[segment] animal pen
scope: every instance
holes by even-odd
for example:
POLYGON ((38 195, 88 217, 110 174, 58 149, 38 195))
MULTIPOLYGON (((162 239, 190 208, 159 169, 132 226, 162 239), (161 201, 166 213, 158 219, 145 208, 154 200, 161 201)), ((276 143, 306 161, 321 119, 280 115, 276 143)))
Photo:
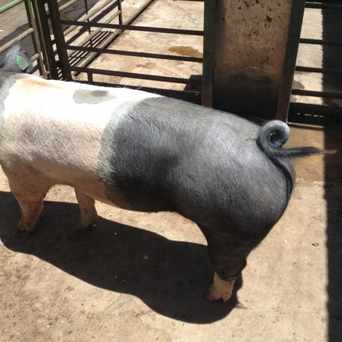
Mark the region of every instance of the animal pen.
MULTIPOLYGON (((234 36, 235 14, 224 1, 181 0, 177 1, 148 0, 139 2, 124 0, 12 0, 0 6, 0 17, 20 6, 25 6, 28 21, 12 35, 0 40, 0 54, 16 42, 26 40, 35 63, 35 70, 46 77, 54 79, 74 80, 80 82, 112 87, 123 86, 155 92, 243 114, 265 115, 286 120, 291 92, 292 96, 290 118, 320 116, 338 115, 341 109, 339 104, 342 98, 341 83, 335 80, 341 75, 342 43, 330 37, 327 29, 320 38, 314 38, 300 35, 304 14, 311 9, 321 9, 326 16, 326 22, 331 22, 331 16, 342 18, 342 5, 333 1, 285 1, 282 11, 278 10, 278 21, 269 14, 276 10, 269 1, 265 23, 261 23, 259 36, 254 32, 250 39, 245 41, 246 48, 269 38, 261 36, 269 33, 276 36, 276 27, 280 26, 282 31, 270 50, 278 50, 275 61, 258 64, 258 55, 250 57, 250 69, 263 71, 253 76, 243 72, 236 77, 235 66, 227 56, 236 54, 235 59, 244 59, 244 52, 239 56, 239 47, 228 38, 234 36), (319 66, 302 64, 300 60, 295 65, 298 48, 304 50, 312 46, 334 52, 329 54, 337 56, 319 66), (291 83, 298 73, 304 80, 307 75, 317 75, 328 82, 328 89, 314 90, 302 86, 300 82, 291 83), (179 6, 179 17, 167 17, 168 6, 179 6), (226 22, 228 18, 234 25, 225 27, 217 23, 226 22), (266 72, 267 68, 273 70, 269 76, 266 72)), ((240 20, 252 20, 253 9, 247 5, 240 20)), ((230 1, 231 6, 238 5, 238 1, 230 1)), ((237 25, 237 33, 241 28, 237 25)))
MULTIPOLYGON (((64 340, 125 340, 129 341, 182 340, 201 342, 212 340, 248 341, 252 340, 277 341, 290 339, 299 341, 342 342, 341 212, 342 188, 341 159, 338 153, 296 162, 297 186, 291 207, 278 227, 257 252, 246 270, 241 298, 247 309, 236 310, 226 318, 226 308, 208 305, 199 299, 206 279, 206 269, 198 266, 206 257, 205 243, 191 223, 178 216, 129 214, 99 205, 101 220, 96 231, 84 238, 73 234, 78 210, 73 203, 61 203, 73 198, 70 189, 56 189, 48 199, 45 222, 47 227, 31 238, 15 235, 13 227, 18 211, 2 173, 0 233, 2 282, 1 313, 1 335, 4 340, 22 339, 39 341, 64 340)), ((34 72, 47 78, 66 79, 87 83, 145 89, 211 106, 221 106, 213 101, 215 81, 221 80, 228 99, 233 92, 224 85, 223 69, 214 75, 213 65, 236 48, 237 38, 245 34, 238 23, 252 22, 268 34, 267 38, 249 27, 250 43, 256 50, 258 44, 271 42, 274 16, 263 12, 264 19, 243 17, 243 21, 232 21, 233 39, 227 39, 226 50, 213 51, 215 32, 212 23, 216 5, 224 1, 157 0, 144 2, 140 0, 76 0, 0 0, 0 54, 18 41, 28 50, 34 63, 34 72), (177 7, 171 16, 167 16, 168 9, 177 7)), ((289 120, 310 123, 315 119, 340 118, 342 113, 342 50, 340 33, 342 29, 342 1, 308 1, 295 1, 297 8, 290 18, 295 22, 288 35, 285 63, 280 63, 277 75, 282 75, 283 101, 277 100, 273 108, 283 108, 282 118, 286 120, 286 109, 291 89, 289 120), (296 48, 299 57, 294 64, 296 48)), ((326 150, 342 150, 340 125, 327 125, 321 128, 304 125, 291 125, 292 146, 313 145, 326 150)), ((262 77, 258 77, 255 84, 245 77, 240 77, 230 84, 237 85, 243 80, 243 92, 252 91, 239 101, 258 112, 260 107, 253 101, 261 95, 252 92, 270 84, 262 77)), ((289 1, 252 0, 261 4, 291 3, 289 1)), ((260 60, 267 63, 271 52, 263 46, 265 53, 260 60)), ((234 62, 244 61, 248 54, 242 53, 234 62)), ((250 53, 253 64, 257 59, 257 53, 250 53)), ((255 10, 244 7, 244 16, 255 10)), ((266 87, 266 96, 273 92, 266 87)), ((235 0, 224 0, 235 5, 235 0)))

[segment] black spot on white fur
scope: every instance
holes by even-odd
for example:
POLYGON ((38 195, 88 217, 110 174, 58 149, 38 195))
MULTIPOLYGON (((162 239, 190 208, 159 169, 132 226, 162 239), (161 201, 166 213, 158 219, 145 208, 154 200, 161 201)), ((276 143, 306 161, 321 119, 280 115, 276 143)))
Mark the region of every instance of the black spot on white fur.
POLYGON ((93 90, 79 89, 74 92, 73 99, 77 104, 97 104, 108 101, 113 99, 109 94, 107 91, 101 90, 93 90))

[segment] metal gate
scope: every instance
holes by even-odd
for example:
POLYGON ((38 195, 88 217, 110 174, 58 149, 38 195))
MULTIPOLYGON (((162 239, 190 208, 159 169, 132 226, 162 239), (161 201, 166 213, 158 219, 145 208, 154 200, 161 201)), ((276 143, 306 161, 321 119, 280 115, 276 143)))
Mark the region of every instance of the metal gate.
POLYGON ((11 19, 16 18, 13 22, 13 32, 4 31, 4 37, 0 37, 0 54, 15 44, 21 42, 31 53, 34 66, 33 72, 39 69, 40 74, 45 75, 46 73, 41 52, 41 38, 36 23, 36 19, 34 13, 34 8, 30 0, 9 0, 0 4, 0 19, 7 27, 9 23, 4 20, 4 17, 7 16, 11 19), (19 14, 24 16, 21 20, 15 17, 19 14), (20 23, 16 26, 16 21, 20 23), (16 11, 19 13, 14 13, 16 11))
POLYGON ((95 68, 89 65, 102 54, 109 55, 132 57, 154 60, 168 60, 202 64, 202 56, 186 56, 171 54, 146 52, 112 48, 113 42, 124 33, 135 31, 167 35, 203 36, 203 30, 185 29, 132 25, 134 21, 148 8, 153 4, 156 0, 145 0, 136 11, 126 18, 125 13, 124 0, 103 0, 101 6, 89 7, 89 0, 71 0, 61 5, 55 0, 36 0, 35 5, 40 17, 40 25, 45 43, 46 55, 50 77, 55 79, 76 80, 81 82, 105 86, 124 86, 146 90, 186 99, 191 101, 200 102, 201 77, 188 78, 132 72, 99 68, 95 68), (128 79, 148 80, 157 83, 156 87, 135 86, 119 83, 98 81, 94 79, 96 75, 110 76, 128 79), (83 4, 85 14, 77 19, 63 19, 63 10, 77 2, 83 4), (158 87, 158 83, 171 84, 183 84, 185 89, 178 90, 162 87, 158 87), (79 79, 80 74, 86 75, 86 79, 79 79))
MULTIPOLYGON (((126 86, 151 91, 200 103, 201 97, 202 83, 210 83, 210 80, 203 79, 201 72, 191 77, 176 77, 166 73, 160 75, 98 67, 94 67, 94 61, 102 55, 132 57, 156 61, 178 61, 184 63, 194 63, 201 66, 203 62, 203 48, 195 55, 187 55, 147 52, 142 49, 134 50, 115 48, 113 44, 123 33, 136 32, 151 32, 159 35, 180 35, 184 37, 203 37, 203 29, 164 27, 157 27, 150 25, 135 25, 134 22, 158 0, 146 0, 128 16, 125 12, 125 4, 130 0, 9 0, 0 6, 0 16, 24 5, 27 16, 27 23, 4 40, 0 38, 0 53, 19 41, 31 40, 34 67, 44 76, 55 79, 75 80, 81 82, 107 86, 126 86), (125 80, 151 81, 152 87, 115 82, 115 77, 119 77, 125 80), (95 77, 99 75, 113 77, 114 79, 106 82, 100 81, 95 77), (181 85, 185 88, 181 90, 174 90, 181 85)), ((301 36, 300 47, 320 47, 323 51, 323 59, 321 65, 311 65, 298 61, 295 73, 303 75, 320 75, 322 82, 322 89, 312 89, 310 84, 305 87, 298 86, 298 82, 294 84, 290 109, 290 120, 305 119, 316 117, 342 117, 342 41, 337 32, 342 32, 342 5, 340 1, 326 0, 306 0, 306 11, 316 9, 322 12, 322 36, 315 37, 301 36), (331 17, 337 18, 336 23, 332 25, 331 17)), ((202 0, 186 0, 191 1, 204 1, 202 0)))
POLYGON ((322 83, 315 89, 311 89, 315 86, 314 81, 310 84, 302 86, 295 82, 292 92, 294 98, 291 104, 291 120, 303 119, 307 120, 314 117, 318 118, 329 117, 340 119, 342 118, 342 41, 341 37, 342 29, 342 5, 341 1, 325 0, 306 0, 306 14, 313 13, 317 16, 316 24, 321 21, 321 29, 317 32, 315 37, 310 36, 306 30, 302 30, 302 36, 300 40, 300 48, 322 55, 322 59, 317 61, 313 57, 297 61, 296 73, 302 75, 303 78, 308 77, 316 78, 318 83, 322 83))
MULTIPOLYGON (((125 0, 103 0, 103 4, 98 8, 91 7, 88 0, 69 0, 62 4, 56 0, 35 0, 41 23, 40 23, 46 45, 46 50, 48 69, 51 77, 106 86, 126 86, 151 91, 185 99, 201 103, 202 74, 188 78, 132 72, 124 70, 113 70, 101 67, 95 69, 91 64, 97 57, 104 55, 135 57, 153 60, 174 60, 192 63, 203 63, 203 50, 200 56, 185 56, 119 49, 113 48, 113 42, 125 32, 139 31, 170 35, 197 36, 203 36, 203 29, 197 30, 134 25, 134 21, 157 0, 145 0, 137 10, 129 19, 123 19, 125 0), (150 80, 156 84, 165 83, 170 84, 169 88, 159 87, 134 86, 120 83, 96 81, 96 75, 119 77, 126 79, 150 80), (74 3, 84 3, 84 13, 81 17, 72 20, 63 18, 63 11, 74 3), (185 89, 181 91, 172 89, 172 84, 183 84, 185 89), (87 76, 81 80, 79 74, 87 76)), ((291 114, 290 119, 295 120, 304 114, 324 116, 341 113, 341 108, 334 103, 332 99, 342 100, 342 88, 316 90, 308 88, 299 88, 295 85, 292 91, 291 114), (322 98, 322 104, 315 103, 314 98, 322 98)), ((342 53, 341 58, 336 60, 333 68, 325 59, 322 66, 296 65, 296 73, 320 74, 327 83, 342 74, 342 53)), ((323 36, 319 38, 302 37, 299 45, 321 45, 326 52, 330 47, 342 48, 342 42, 335 41, 330 38, 331 32, 327 31, 328 19, 323 24, 323 36)), ((342 5, 336 1, 306 0, 306 10, 313 8, 322 9, 323 17, 330 11, 337 11, 342 19, 342 5)))

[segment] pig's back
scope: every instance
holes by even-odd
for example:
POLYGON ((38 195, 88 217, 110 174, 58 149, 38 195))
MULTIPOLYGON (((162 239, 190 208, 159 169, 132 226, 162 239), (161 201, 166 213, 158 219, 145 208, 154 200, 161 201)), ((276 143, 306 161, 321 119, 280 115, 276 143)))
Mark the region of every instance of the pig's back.
POLYGON ((5 164, 17 162, 31 164, 60 181, 67 177, 72 183, 72 178, 95 176, 101 147, 103 133, 108 124, 115 126, 127 114, 132 102, 140 96, 144 97, 153 95, 136 93, 123 89, 116 89, 112 90, 74 83, 55 81, 47 81, 37 77, 26 75, 16 75, 7 80, 6 96, 2 100, 2 110, 0 118, 1 131, 0 136, 0 160, 5 164))
POLYGON ((95 197, 115 202, 118 193, 125 198, 128 206, 137 210, 176 210, 181 211, 183 207, 204 206, 226 210, 225 206, 233 200, 234 194, 236 206, 245 203, 242 198, 248 196, 250 187, 255 194, 260 196, 260 189, 265 193, 283 190, 282 174, 266 156, 256 146, 258 126, 239 117, 180 101, 144 92, 121 88, 110 89, 57 81, 47 81, 30 76, 21 76, 14 79, 4 102, 4 110, 1 117, 2 135, 0 146, 0 157, 2 164, 24 164, 32 166, 58 183, 81 186, 93 184, 85 190, 93 193, 100 183, 103 190, 95 197), (273 175, 268 181, 262 173, 273 175), (274 184, 280 184, 281 189, 274 189, 274 184), (242 195, 236 197, 237 191, 242 195))

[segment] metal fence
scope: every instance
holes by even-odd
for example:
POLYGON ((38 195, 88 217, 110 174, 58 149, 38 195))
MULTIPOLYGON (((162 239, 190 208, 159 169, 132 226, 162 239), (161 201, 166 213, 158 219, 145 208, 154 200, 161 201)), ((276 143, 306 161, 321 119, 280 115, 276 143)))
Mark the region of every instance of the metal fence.
POLYGON ((315 74, 321 78, 321 90, 308 89, 308 87, 301 89, 295 86, 292 90, 292 94, 302 99, 302 101, 292 101, 291 106, 292 119, 299 114, 305 114, 328 117, 342 118, 342 40, 341 36, 342 30, 342 5, 341 1, 318 0, 306 0, 306 9, 316 9, 320 11, 322 19, 322 30, 320 38, 303 37, 299 40, 301 46, 319 47, 322 51, 322 62, 320 66, 300 65, 297 64, 296 71, 303 74, 315 74), (321 103, 317 104, 315 98, 320 100, 321 103))
POLYGON ((197 63, 202 63, 202 58, 196 57, 137 51, 130 51, 122 49, 115 49, 110 47, 117 38, 122 34, 129 31, 152 32, 157 34, 203 36, 203 30, 182 29, 133 25, 134 21, 156 0, 145 0, 136 11, 129 17, 123 20, 124 0, 108 0, 103 2, 101 7, 89 9, 88 0, 83 0, 85 10, 85 14, 77 19, 63 19, 63 9, 78 0, 72 0, 60 7, 56 0, 40 0, 37 5, 47 52, 47 61, 49 65, 49 71, 52 78, 62 78, 68 80, 73 80, 80 74, 87 74, 87 80, 76 80, 83 82, 105 86, 125 86, 142 89, 199 102, 200 100, 201 80, 195 80, 187 78, 122 71, 91 67, 90 65, 98 56, 105 54, 116 56, 123 56, 162 60, 170 60, 197 63), (94 75, 117 76, 128 79, 150 80, 150 81, 182 84, 186 85, 184 91, 154 87, 146 87, 94 81, 94 75))
MULTIPOLYGON (((118 86, 139 87, 120 83, 97 81, 95 75, 120 77, 125 79, 150 80, 156 87, 140 87, 138 88, 198 102, 206 98, 204 83, 209 84, 212 80, 207 80, 200 75, 196 78, 186 77, 177 77, 169 75, 159 75, 131 72, 124 70, 109 70, 102 67, 95 68, 92 64, 99 56, 103 55, 135 57, 143 59, 178 61, 203 64, 203 56, 186 56, 177 54, 147 52, 138 50, 130 51, 126 49, 114 48, 114 41, 124 33, 131 31, 152 32, 159 35, 166 35, 203 36, 203 29, 199 30, 144 26, 135 24, 136 19, 157 0, 144 0, 136 11, 129 16, 125 16, 125 0, 11 0, 0 4, 0 17, 8 14, 22 5, 28 21, 5 39, 0 39, 0 54, 12 45, 20 41, 29 46, 36 69, 46 77, 57 79, 75 80, 82 82, 107 86, 118 86), (184 91, 157 87, 161 82, 184 85, 184 91), (79 75, 87 75, 81 81, 79 75)), ((340 19, 337 29, 342 29, 342 5, 340 1, 326 0, 306 0, 306 9, 318 9, 322 11, 323 21, 323 33, 321 38, 301 37, 300 45, 322 46, 324 56, 322 66, 296 65, 296 73, 322 74, 322 90, 293 88, 292 93, 295 97, 291 104, 290 110, 292 114, 290 118, 294 119, 299 114, 310 114, 323 116, 342 115, 341 107, 336 104, 335 100, 342 102, 342 40, 336 32, 336 26, 332 27, 329 19, 332 14, 340 19), (313 98, 321 98, 323 103, 319 104, 309 100, 313 98), (306 101, 297 101, 298 96, 306 101)), ((204 58, 208 59, 208 51, 204 51, 204 58)), ((206 1, 206 6, 210 6, 211 1, 206 1)), ((202 0, 186 0, 190 1, 204 1, 202 0)))
POLYGON ((25 47, 31 52, 32 57, 31 57, 34 67, 33 71, 39 70, 40 74, 45 75, 46 73, 43 60, 41 53, 40 39, 37 28, 36 23, 33 6, 31 1, 25 0, 11 0, 0 5, 0 19, 2 15, 3 16, 8 15, 19 7, 24 5, 24 10, 19 12, 25 16, 23 25, 19 25, 13 32, 9 32, 4 38, 0 40, 0 54, 5 51, 10 47, 19 42, 24 43, 25 47))

